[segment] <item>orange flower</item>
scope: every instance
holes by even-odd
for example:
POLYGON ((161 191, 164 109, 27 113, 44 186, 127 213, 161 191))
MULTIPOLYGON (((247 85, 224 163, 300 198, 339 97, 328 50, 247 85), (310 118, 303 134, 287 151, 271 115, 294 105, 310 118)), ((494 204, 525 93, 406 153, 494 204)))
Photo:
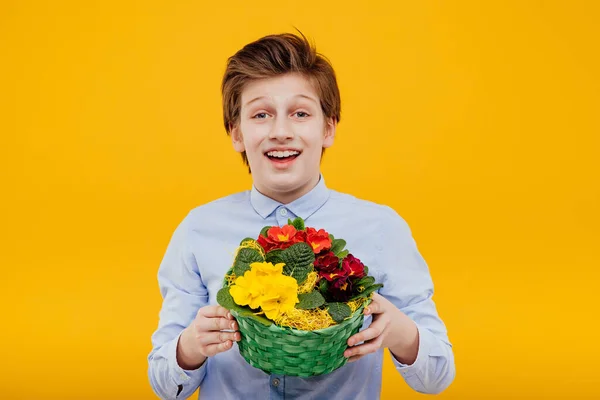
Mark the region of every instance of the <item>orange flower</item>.
POLYGON ((267 232, 267 236, 259 235, 257 242, 260 244, 267 253, 274 249, 285 249, 296 243, 304 242, 306 238, 306 233, 303 231, 298 231, 291 225, 286 225, 282 227, 275 226, 270 228, 267 232))
POLYGON ((296 229, 291 225, 286 225, 282 227, 273 226, 267 232, 268 238, 277 243, 288 242, 292 240, 296 234, 296 229))
POLYGON ((328 233, 323 229, 318 230, 317 232, 314 228, 308 227, 306 229, 307 242, 313 249, 313 251, 316 255, 322 251, 331 249, 332 243, 328 233))

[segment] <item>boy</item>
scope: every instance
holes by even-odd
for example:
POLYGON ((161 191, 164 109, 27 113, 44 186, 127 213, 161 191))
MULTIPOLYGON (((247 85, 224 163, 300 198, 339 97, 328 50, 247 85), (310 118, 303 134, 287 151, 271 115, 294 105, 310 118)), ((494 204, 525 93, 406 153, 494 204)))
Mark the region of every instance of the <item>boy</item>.
POLYGON ((285 34, 267 36, 246 46, 229 59, 222 84, 224 123, 235 150, 240 152, 253 177, 253 189, 220 199, 193 209, 176 229, 157 273, 163 301, 158 328, 152 337, 153 348, 149 356, 149 378, 155 394, 164 399, 186 399, 200 386, 200 397, 212 399, 375 399, 380 397, 383 349, 388 348, 398 371, 410 387, 422 393, 439 393, 453 381, 455 371, 452 348, 432 300, 433 286, 426 264, 418 252, 409 228, 402 218, 392 209, 328 189, 320 172, 320 162, 324 149, 332 146, 340 116, 340 96, 333 67, 302 37, 285 34), (351 361, 331 374, 310 378, 269 375, 249 365, 240 355, 236 343, 240 338, 236 321, 216 301, 216 294, 232 261, 231 256, 242 238, 253 237, 266 225, 283 225, 297 216, 302 217, 308 225, 325 229, 337 237, 344 237, 351 252, 369 266, 370 274, 384 285, 367 309, 363 330, 349 339, 345 355, 351 361))

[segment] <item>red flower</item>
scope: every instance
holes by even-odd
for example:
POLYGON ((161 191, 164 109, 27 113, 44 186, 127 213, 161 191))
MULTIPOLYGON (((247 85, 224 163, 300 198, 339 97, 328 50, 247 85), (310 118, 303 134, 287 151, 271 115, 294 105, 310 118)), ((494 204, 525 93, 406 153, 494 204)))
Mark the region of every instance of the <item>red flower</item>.
POLYGON ((329 252, 317 257, 315 261, 314 266, 317 271, 321 277, 323 277, 329 281, 331 281, 337 277, 341 276, 341 271, 339 267, 339 257, 335 256, 333 252, 329 251, 329 252))
POLYGON ((332 253, 333 252, 328 252, 322 256, 318 257, 315 262, 315 266, 320 276, 324 278, 330 282, 338 280, 343 278, 344 280, 350 276, 351 271, 347 265, 339 265, 339 258, 332 253))
POLYGON ((306 240, 313 249, 314 253, 317 254, 324 250, 328 250, 331 248, 332 242, 328 234, 325 230, 321 229, 317 232, 314 228, 308 227, 306 229, 306 240))
POLYGON ((333 300, 340 302, 347 302, 353 294, 352 282, 346 277, 334 281, 329 287, 329 292, 331 295, 333 300))
POLYGON ((305 231, 297 231, 295 235, 292 240, 293 243, 306 242, 307 240, 307 236, 305 231))
POLYGON ((257 242, 263 248, 266 253, 273 249, 277 246, 277 243, 262 235, 259 235, 257 242))
POLYGON ((364 264, 358 259, 351 254, 349 254, 342 260, 342 269, 348 271, 348 276, 354 278, 362 278, 366 275, 364 269, 364 264))

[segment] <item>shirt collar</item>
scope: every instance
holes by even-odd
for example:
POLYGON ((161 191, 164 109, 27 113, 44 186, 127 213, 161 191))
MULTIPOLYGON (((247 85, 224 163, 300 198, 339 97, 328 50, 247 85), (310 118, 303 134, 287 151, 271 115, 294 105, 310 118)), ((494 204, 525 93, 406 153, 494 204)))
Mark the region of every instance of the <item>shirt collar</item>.
POLYGON ((286 205, 266 196, 258 191, 253 184, 250 196, 250 201, 255 211, 265 219, 275 211, 279 206, 284 206, 294 214, 305 220, 313 214, 326 203, 329 197, 329 190, 325 184, 324 176, 320 175, 317 185, 306 194, 290 203, 286 205))

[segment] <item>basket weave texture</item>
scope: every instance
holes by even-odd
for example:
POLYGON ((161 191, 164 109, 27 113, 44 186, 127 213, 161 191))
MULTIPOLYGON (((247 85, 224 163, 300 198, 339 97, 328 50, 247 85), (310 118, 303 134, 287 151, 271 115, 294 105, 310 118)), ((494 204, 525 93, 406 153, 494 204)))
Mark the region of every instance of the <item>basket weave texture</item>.
POLYGON ((268 327, 250 317, 237 315, 232 311, 238 322, 241 338, 238 346, 241 354, 249 364, 268 373, 305 377, 327 374, 346 364, 347 360, 343 355, 347 347, 347 339, 359 331, 364 321, 363 305, 354 312, 352 316, 341 323, 324 329, 308 331, 280 327, 274 324, 268 327))

